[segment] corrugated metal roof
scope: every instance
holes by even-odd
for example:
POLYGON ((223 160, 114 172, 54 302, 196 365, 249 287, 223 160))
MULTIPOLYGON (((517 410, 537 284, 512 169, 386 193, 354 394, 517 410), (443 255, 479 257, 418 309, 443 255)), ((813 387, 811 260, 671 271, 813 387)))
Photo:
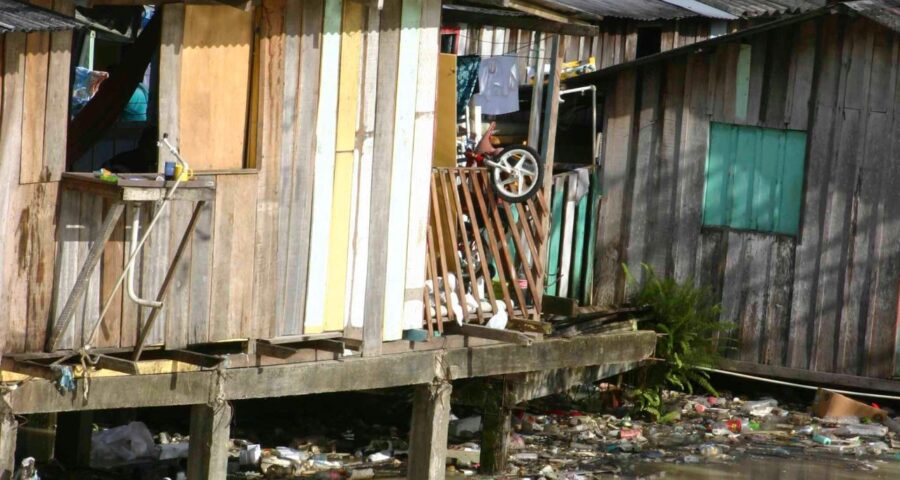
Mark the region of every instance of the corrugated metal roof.
POLYGON ((626 18, 643 20, 676 19, 696 16, 696 13, 684 8, 679 7, 663 0, 537 0, 533 2, 549 8, 566 11, 585 13, 593 16, 626 18))
POLYGON ((846 7, 875 22, 880 24, 894 31, 900 32, 900 1, 894 0, 856 0, 858 1, 843 2, 846 7))
POLYGON ((801 13, 809 11, 826 6, 827 0, 699 0, 703 3, 743 18, 750 18, 764 16, 801 13))
POLYGON ((12 0, 0 0, 0 33, 62 30, 80 28, 84 25, 74 19, 49 10, 12 0))

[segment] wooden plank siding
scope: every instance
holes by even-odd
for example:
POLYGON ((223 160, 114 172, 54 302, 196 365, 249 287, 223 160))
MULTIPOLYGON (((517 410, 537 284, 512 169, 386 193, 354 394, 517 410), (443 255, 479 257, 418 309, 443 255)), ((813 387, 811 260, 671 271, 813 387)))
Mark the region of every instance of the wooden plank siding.
POLYGON ((621 265, 626 263, 632 271, 645 262, 659 273, 708 287, 722 305, 723 319, 736 323, 727 355, 741 361, 826 372, 887 378, 895 374, 897 300, 900 281, 900 210, 896 189, 888 186, 898 182, 896 109, 900 106, 898 75, 899 35, 862 18, 827 16, 758 34, 701 51, 622 70, 600 84, 610 102, 604 116, 603 197, 595 247, 594 302, 621 303, 627 295, 621 265), (795 236, 701 225, 710 121, 752 126, 799 130, 808 133, 798 232, 795 236))
MULTIPOLYGON (((382 340, 399 339, 403 328, 422 327, 428 204, 420 199, 430 186, 440 3, 433 0, 389 0, 385 2, 350 0, 265 0, 250 13, 254 25, 249 36, 246 29, 211 32, 190 5, 166 5, 160 60, 160 125, 183 150, 189 162, 195 160, 197 148, 210 141, 210 129, 191 107, 202 92, 197 92, 197 47, 204 38, 248 61, 231 80, 246 86, 246 113, 233 114, 247 132, 229 140, 228 152, 197 162, 196 178, 215 182, 215 200, 202 208, 197 225, 173 277, 167 301, 148 337, 148 344, 177 348, 203 343, 343 330, 367 341, 366 354, 378 353, 382 340), (226 159, 238 169, 206 170, 203 163, 226 159), (244 151, 238 165, 229 159, 236 149, 244 151)), ((68 295, 111 201, 54 181, 53 166, 33 183, 20 184, 23 166, 44 172, 46 160, 24 164, 26 82, 29 44, 24 34, 3 35, 3 113, 0 125, 0 181, 13 187, 0 193, 4 239, 0 255, 11 262, 0 273, 3 300, 12 313, 1 321, 5 353, 43 350, 47 334, 68 295)), ((129 207, 114 232, 60 348, 80 348, 128 260, 135 208, 129 207)), ((189 202, 168 204, 134 265, 136 293, 145 298, 155 296, 193 210, 189 202)), ((123 289, 118 292, 92 345, 106 347, 132 347, 151 310, 132 303, 123 289)), ((65 135, 41 135, 42 160, 61 148, 65 135)), ((41 124, 57 126, 67 113, 56 104, 41 124)), ((140 208, 140 234, 147 227, 156 207, 147 203, 140 208)), ((65 98, 59 83, 43 80, 48 98, 65 98)), ((44 76, 61 68, 50 55, 44 76)))

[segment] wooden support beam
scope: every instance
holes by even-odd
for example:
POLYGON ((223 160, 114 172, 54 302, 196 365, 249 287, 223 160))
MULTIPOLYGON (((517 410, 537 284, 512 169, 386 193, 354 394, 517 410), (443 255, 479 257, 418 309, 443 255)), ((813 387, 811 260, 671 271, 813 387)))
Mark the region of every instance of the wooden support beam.
POLYGON ((565 392, 576 386, 591 383, 623 373, 634 369, 641 365, 641 362, 624 362, 585 367, 557 369, 531 372, 506 376, 505 404, 514 405, 537 398, 565 392))
MULTIPOLYGON (((573 368, 611 363, 637 362, 653 355, 657 337, 651 330, 616 334, 579 336, 571 339, 546 339, 526 349, 518 345, 501 344, 441 349, 431 349, 430 342, 416 343, 424 349, 391 355, 345 358, 340 361, 322 361, 265 366, 258 368, 230 368, 223 386, 225 400, 288 396, 394 387, 429 383, 433 380, 435 365, 451 370, 454 379, 484 377, 549 369, 573 368)), ((219 391, 217 371, 202 370, 165 374, 92 377, 89 398, 83 402, 83 382, 78 382, 74 394, 60 396, 52 381, 36 378, 22 384, 5 397, 12 410, 18 414, 69 411, 202 404, 219 391)), ((451 336, 447 341, 453 344, 479 343, 482 339, 451 336)))
POLYGON ((451 322, 445 325, 445 330, 449 333, 453 333, 476 337, 502 341, 519 345, 529 346, 534 343, 534 338, 524 333, 516 331, 496 329, 483 326, 468 324, 459 325, 455 323, 451 322))
POLYGON ((326 333, 293 335, 281 336, 269 339, 268 342, 272 344, 282 344, 304 342, 318 340, 336 339, 340 338, 344 334, 341 332, 324 332, 326 333))
POLYGON ((69 469, 89 466, 90 458, 93 417, 93 411, 80 411, 78 412, 67 412, 59 413, 57 419, 55 458, 69 469))
POLYGON ((15 453, 18 423, 14 415, 8 411, 0 412, 0 480, 12 480, 15 470, 15 453))
POLYGON ((452 391, 452 384, 446 379, 429 384, 416 386, 413 401, 412 419, 409 442, 410 447, 409 456, 408 478, 428 480, 439 480, 445 478, 448 427, 450 416, 450 399, 452 391))
POLYGON ((511 428, 511 409, 504 403, 503 398, 499 398, 497 402, 487 405, 482 412, 482 437, 480 461, 480 473, 490 475, 505 473, 507 468, 508 451, 511 428))
POLYGON ((281 345, 276 345, 264 340, 256 340, 254 352, 258 355, 267 356, 284 359, 296 354, 298 350, 294 348, 281 345))
POLYGON ((203 368, 215 368, 223 361, 222 357, 200 353, 188 350, 178 349, 180 350, 164 350, 160 351, 160 355, 164 358, 166 358, 181 362, 199 366, 203 368))
POLYGON ((226 478, 230 438, 230 425, 232 417, 232 408, 226 401, 214 405, 204 404, 194 405, 191 410, 189 450, 187 477, 191 479, 199 479, 226 478))
POLYGON ((3 357, 0 361, 0 370, 11 372, 38 378, 53 380, 55 376, 48 365, 29 360, 18 361, 8 357, 3 357))
POLYGON ((541 32, 535 32, 533 45, 534 49, 535 79, 532 90, 532 94, 527 144, 533 148, 538 149, 540 145, 541 119, 541 115, 543 95, 543 64, 544 62, 542 48, 543 43, 541 32))
POLYGON ((97 362, 96 367, 102 369, 108 369, 132 375, 136 375, 140 373, 137 363, 133 361, 103 354, 97 356, 98 361, 97 362))
MULTIPOLYGON (((540 153, 545 162, 545 169, 544 182, 542 194, 544 195, 546 204, 550 205, 553 180, 553 167, 555 151, 557 120, 559 106, 561 65, 562 61, 560 45, 560 35, 551 36, 550 68, 541 134, 541 146, 540 153)), ((550 215, 544 215, 541 220, 540 232, 549 232, 550 215)), ((547 265, 550 242, 546 242, 541 254, 541 265, 547 265)), ((540 286, 543 291, 543 285, 540 286)))

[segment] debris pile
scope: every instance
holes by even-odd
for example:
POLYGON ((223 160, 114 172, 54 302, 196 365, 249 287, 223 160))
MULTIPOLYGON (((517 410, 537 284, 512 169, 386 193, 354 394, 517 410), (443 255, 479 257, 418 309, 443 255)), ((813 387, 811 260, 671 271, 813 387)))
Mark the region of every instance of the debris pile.
MULTIPOLYGON (((590 414, 579 410, 531 409, 514 414, 510 446, 508 478, 544 478, 549 479, 592 478, 606 474, 631 476, 641 464, 722 464, 722 468, 728 468, 726 464, 752 457, 760 458, 773 457, 839 460, 852 470, 877 470, 881 462, 900 461, 900 443, 891 429, 879 422, 890 419, 886 412, 832 393, 820 394, 812 411, 842 414, 817 417, 802 411, 803 407, 790 408, 773 399, 747 400, 736 397, 715 397, 666 392, 664 396, 668 410, 659 422, 641 421, 622 414, 590 414), (853 416, 823 404, 823 398, 837 399, 864 411, 869 416, 853 416)), ((462 457, 451 452, 458 450, 477 450, 477 445, 465 444, 451 447, 450 471, 473 475, 478 466, 474 455, 462 457)))

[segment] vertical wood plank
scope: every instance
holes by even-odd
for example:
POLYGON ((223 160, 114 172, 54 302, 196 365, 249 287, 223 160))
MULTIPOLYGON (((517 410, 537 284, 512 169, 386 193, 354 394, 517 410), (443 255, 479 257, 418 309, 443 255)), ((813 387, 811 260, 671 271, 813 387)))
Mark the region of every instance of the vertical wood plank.
POLYGON ((325 295, 324 326, 325 331, 335 331, 343 329, 345 317, 348 255, 349 251, 354 160, 356 156, 356 133, 359 115, 360 77, 362 55, 362 32, 365 10, 364 5, 357 2, 344 2, 342 15, 340 55, 340 71, 338 88, 337 123, 332 209, 325 295))
MULTIPOLYGON (((180 119, 180 99, 182 43, 184 35, 185 9, 185 4, 171 3, 162 6, 162 22, 160 38, 159 66, 158 131, 160 137, 164 134, 168 134, 170 143, 179 148, 181 142, 180 119)), ((159 152, 158 172, 163 172, 165 163, 169 157, 169 152, 161 148, 159 152)))
POLYGON ((318 110, 318 98, 320 75, 324 0, 307 0, 302 2, 302 36, 300 42, 300 71, 296 109, 298 122, 293 135, 294 167, 291 175, 294 180, 293 185, 289 226, 289 238, 286 267, 287 271, 283 295, 285 304, 283 330, 278 334, 297 334, 302 333, 306 307, 307 283, 310 259, 309 250, 312 219, 313 185, 315 173, 315 152, 318 110))
POLYGON ((401 339, 403 326, 403 312, 408 234, 413 156, 413 140, 415 125, 416 95, 399 93, 417 91, 419 39, 423 0, 403 0, 402 10, 397 83, 396 113, 393 121, 394 129, 391 173, 386 272, 385 279, 384 324, 383 339, 387 341, 401 339))
MULTIPOLYGON (((170 249, 170 225, 172 216, 171 203, 160 217, 142 248, 140 253, 143 257, 141 273, 141 287, 137 292, 140 297, 146 299, 156 299, 164 278, 170 258, 169 253, 175 249, 170 249)), ((164 308, 156 317, 146 341, 148 345, 160 344, 164 342, 168 316, 164 308)), ((145 234, 150 222, 160 207, 156 204, 143 206, 141 213, 145 215, 141 220, 139 237, 145 234)), ((143 329, 153 310, 147 307, 139 307, 140 316, 139 331, 143 329)))
POLYGON ((675 223, 676 188, 677 180, 676 174, 680 153, 682 111, 685 87, 686 63, 682 60, 673 60, 666 67, 661 104, 662 112, 659 139, 658 158, 655 164, 652 180, 652 187, 656 192, 649 229, 654 232, 648 245, 647 261, 657 273, 669 276, 673 275, 674 263, 673 250, 675 223))
POLYGON ((595 290, 594 301, 601 305, 614 303, 616 299, 616 286, 623 258, 622 233, 627 226, 623 224, 623 214, 625 199, 625 186, 630 151, 633 117, 636 98, 636 74, 633 69, 620 72, 615 81, 615 95, 607 112, 603 155, 604 161, 602 182, 604 195, 600 210, 599 229, 594 286, 595 290))
POLYGON ((325 0, 324 11, 321 62, 316 133, 315 167, 313 191, 312 214, 309 254, 310 261, 307 282, 307 292, 304 323, 304 332, 311 333, 323 332, 325 325, 325 287, 327 279, 330 228, 332 215, 336 128, 337 124, 338 85, 333 79, 338 78, 340 64, 342 0, 325 0))
POLYGON ((43 171, 44 124, 46 116, 50 37, 48 32, 34 32, 26 34, 24 99, 23 104, 22 131, 22 150, 20 176, 20 183, 32 183, 49 180, 49 171, 43 171))
MULTIPOLYGON (((192 240, 190 256, 191 260, 190 279, 190 304, 188 310, 188 317, 190 321, 187 340, 188 344, 204 343, 209 341, 210 325, 210 306, 213 286, 212 284, 213 258, 215 240, 214 235, 214 222, 216 206, 214 202, 207 202, 201 210, 192 240)), ((197 179, 200 180, 214 180, 213 177, 197 179)))
POLYGON ((378 76, 380 13, 377 0, 370 0, 367 11, 367 23, 364 35, 365 43, 363 85, 361 96, 362 107, 360 133, 357 149, 360 153, 355 176, 357 184, 356 199, 356 222, 352 236, 352 267, 350 292, 349 325, 355 329, 361 329, 364 324, 370 222, 370 204, 372 197, 374 159, 373 155, 378 76))
POLYGON ((651 209, 656 190, 650 185, 658 150, 658 125, 657 121, 662 67, 655 66, 644 70, 641 79, 642 84, 641 103, 637 112, 638 120, 636 135, 633 183, 630 194, 631 198, 630 214, 627 222, 628 230, 625 244, 627 264, 630 272, 639 282, 642 277, 641 263, 647 262, 650 239, 658 233, 650 229, 650 223, 653 213, 651 209))
POLYGON ((372 189, 370 209, 370 224, 365 302, 366 306, 363 336, 363 357, 381 354, 385 308, 385 276, 387 265, 387 231, 391 178, 394 124, 398 91, 396 87, 399 59, 399 50, 401 15, 401 0, 385 0, 382 11, 380 22, 375 134, 373 146, 372 189))
MULTIPOLYGON (((164 330, 164 343, 167 349, 174 349, 183 348, 188 345, 189 335, 191 324, 190 313, 191 297, 192 252, 192 238, 187 238, 188 243, 179 261, 165 301, 166 323, 164 330)), ((194 206, 192 202, 173 202, 169 205, 170 213, 170 228, 168 232, 171 255, 176 251, 191 218, 194 206)), ((164 259, 165 269, 167 269, 172 260, 168 257, 164 259)))
POLYGON ((703 172, 706 160, 709 129, 709 119, 707 115, 707 88, 710 72, 708 55, 696 54, 688 58, 682 126, 682 137, 677 174, 678 182, 676 204, 677 211, 674 248, 674 274, 676 279, 685 280, 696 276, 695 265, 697 246, 701 225, 703 172))
POLYGON ((284 23, 286 6, 284 0, 265 0, 258 14, 260 23, 258 35, 258 91, 257 131, 249 133, 257 137, 257 149, 256 164, 258 171, 257 183, 254 245, 245 254, 254 257, 251 325, 242 328, 244 336, 268 338, 276 328, 276 305, 277 257, 283 246, 278 243, 280 225, 279 221, 280 203, 285 171, 282 162, 283 111, 292 107, 285 107, 284 99, 285 61, 284 53, 285 43, 284 23))
MULTIPOLYGON (((416 90, 413 151, 410 184, 409 211, 404 297, 403 328, 421 328, 424 295, 426 239, 428 216, 428 203, 421 200, 428 197, 430 187, 431 169, 433 161, 437 72, 441 2, 437 0, 423 0, 419 34, 418 71, 416 90)), ((517 38, 517 31, 510 31, 510 40, 517 38)))
MULTIPOLYGON (((269 334, 278 335, 285 331, 286 317, 286 306, 289 301, 286 289, 289 274, 288 259, 292 244, 300 240, 290 236, 290 221, 293 208, 292 199, 294 184, 305 181, 293 174, 297 153, 294 148, 299 122, 298 113, 302 35, 303 31, 302 0, 286 0, 284 8, 284 19, 283 24, 284 34, 283 99, 277 109, 283 114, 280 129, 279 185, 277 205, 277 248, 274 269, 274 311, 269 334)), ((304 127, 308 128, 307 122, 302 122, 304 127)))
MULTIPOLYGON (((101 266, 101 285, 100 290, 101 302, 105 302, 111 293, 123 270, 127 257, 125 249, 125 227, 126 215, 123 214, 104 250, 101 266)), ((98 329, 98 333, 95 342, 97 347, 116 347, 120 346, 123 315, 122 307, 125 296, 124 292, 121 287, 116 293, 109 309, 98 329)), ((103 200, 103 214, 106 215, 111 205, 111 200, 103 200)))
MULTIPOLYGON (((124 292, 121 309, 120 340, 120 347, 130 347, 136 345, 139 329, 141 325, 141 307, 126 297, 124 292)), ((125 238, 123 243, 124 255, 126 259, 131 254, 131 235, 132 223, 136 213, 134 206, 127 206, 124 213, 124 234, 125 238)), ((135 291, 141 292, 141 286, 143 266, 143 255, 138 254, 132 266, 135 273, 135 291)), ((147 216, 147 209, 141 209, 141 223, 146 226, 147 216)), ((123 289, 128 287, 123 285, 123 289)))
MULTIPOLYGON (((68 117, 69 105, 69 81, 73 32, 69 30, 50 32, 48 79, 47 78, 47 109, 45 119, 43 155, 43 164, 49 174, 49 180, 58 182, 65 167, 68 117)), ((75 3, 69 0, 55 0, 54 5, 54 10, 68 16, 74 15, 75 3)))

